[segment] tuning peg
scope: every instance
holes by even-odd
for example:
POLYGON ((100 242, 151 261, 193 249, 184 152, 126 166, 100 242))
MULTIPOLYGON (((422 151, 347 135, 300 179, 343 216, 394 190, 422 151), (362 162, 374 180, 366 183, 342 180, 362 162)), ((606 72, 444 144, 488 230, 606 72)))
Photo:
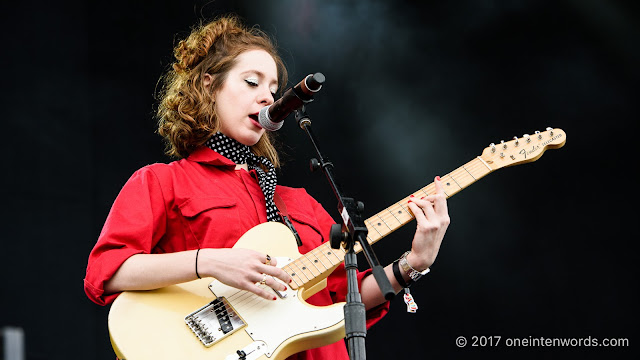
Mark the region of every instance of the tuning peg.
POLYGON ((517 136, 514 136, 515 144, 516 148, 519 144, 519 141, 517 136))
POLYGON ((553 129, 551 127, 547 127, 546 130, 547 131, 549 131, 550 138, 551 137, 553 136, 553 129))
POLYGON ((530 143, 531 139, 530 140, 530 135, 528 134, 524 134, 523 137, 525 138, 527 143, 530 143))
POLYGON ((537 136, 540 141, 542 139, 542 135, 541 135, 540 131, 535 131, 535 133, 537 136))
POLYGON ((502 147, 503 149, 507 149, 507 144, 503 141, 505 140, 501 140, 502 147))
POLYGON ((496 147, 494 143, 491 143, 490 146, 491 148, 491 152, 494 153, 496 152, 496 147))

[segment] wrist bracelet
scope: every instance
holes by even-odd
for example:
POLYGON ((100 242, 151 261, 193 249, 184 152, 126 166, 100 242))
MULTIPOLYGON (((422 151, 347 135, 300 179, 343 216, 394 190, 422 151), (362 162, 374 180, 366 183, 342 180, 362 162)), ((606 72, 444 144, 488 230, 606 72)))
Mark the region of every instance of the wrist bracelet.
POLYGON ((198 279, 201 279, 201 277, 198 272, 198 257, 200 249, 201 248, 198 248, 196 253, 195 266, 195 272, 198 279))
POLYGON ((409 276, 414 282, 420 279, 422 276, 427 274, 430 270, 429 268, 428 268, 421 272, 415 269, 408 263, 407 258, 407 257, 410 252, 409 250, 402 255, 398 261, 400 267, 403 271, 409 275, 409 276))
POLYGON ((401 272, 399 265, 399 260, 397 260, 393 262, 392 267, 394 276, 398 283, 404 288, 406 288, 410 286, 412 282, 411 279, 407 283, 404 279, 401 272))

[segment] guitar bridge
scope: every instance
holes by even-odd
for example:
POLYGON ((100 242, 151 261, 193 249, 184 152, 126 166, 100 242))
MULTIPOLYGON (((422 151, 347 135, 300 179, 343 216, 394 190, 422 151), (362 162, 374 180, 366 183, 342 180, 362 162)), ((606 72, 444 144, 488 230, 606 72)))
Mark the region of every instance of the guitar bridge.
POLYGON ((202 343, 205 347, 209 347, 213 345, 246 325, 227 301, 224 297, 219 297, 208 304, 185 317, 185 321, 187 325, 202 343))

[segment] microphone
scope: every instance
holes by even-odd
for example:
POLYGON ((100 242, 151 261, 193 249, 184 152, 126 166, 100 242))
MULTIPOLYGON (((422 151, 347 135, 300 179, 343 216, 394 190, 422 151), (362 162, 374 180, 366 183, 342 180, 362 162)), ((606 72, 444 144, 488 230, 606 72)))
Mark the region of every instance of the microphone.
POLYGON ((315 73, 307 76, 299 83, 286 91, 281 98, 276 101, 271 105, 266 106, 259 111, 258 120, 260 124, 265 130, 272 131, 278 130, 283 126, 283 121, 290 113, 299 108, 304 104, 313 100, 313 95, 320 90, 325 80, 323 73, 315 73))

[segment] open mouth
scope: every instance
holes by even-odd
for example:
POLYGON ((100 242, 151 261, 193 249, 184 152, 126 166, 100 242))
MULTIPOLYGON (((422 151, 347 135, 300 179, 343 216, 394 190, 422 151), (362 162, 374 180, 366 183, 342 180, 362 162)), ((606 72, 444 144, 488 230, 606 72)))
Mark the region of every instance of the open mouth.
POLYGON ((263 128, 262 127, 259 122, 258 118, 258 114, 257 113, 255 114, 250 114, 249 117, 255 125, 261 128, 263 128))

